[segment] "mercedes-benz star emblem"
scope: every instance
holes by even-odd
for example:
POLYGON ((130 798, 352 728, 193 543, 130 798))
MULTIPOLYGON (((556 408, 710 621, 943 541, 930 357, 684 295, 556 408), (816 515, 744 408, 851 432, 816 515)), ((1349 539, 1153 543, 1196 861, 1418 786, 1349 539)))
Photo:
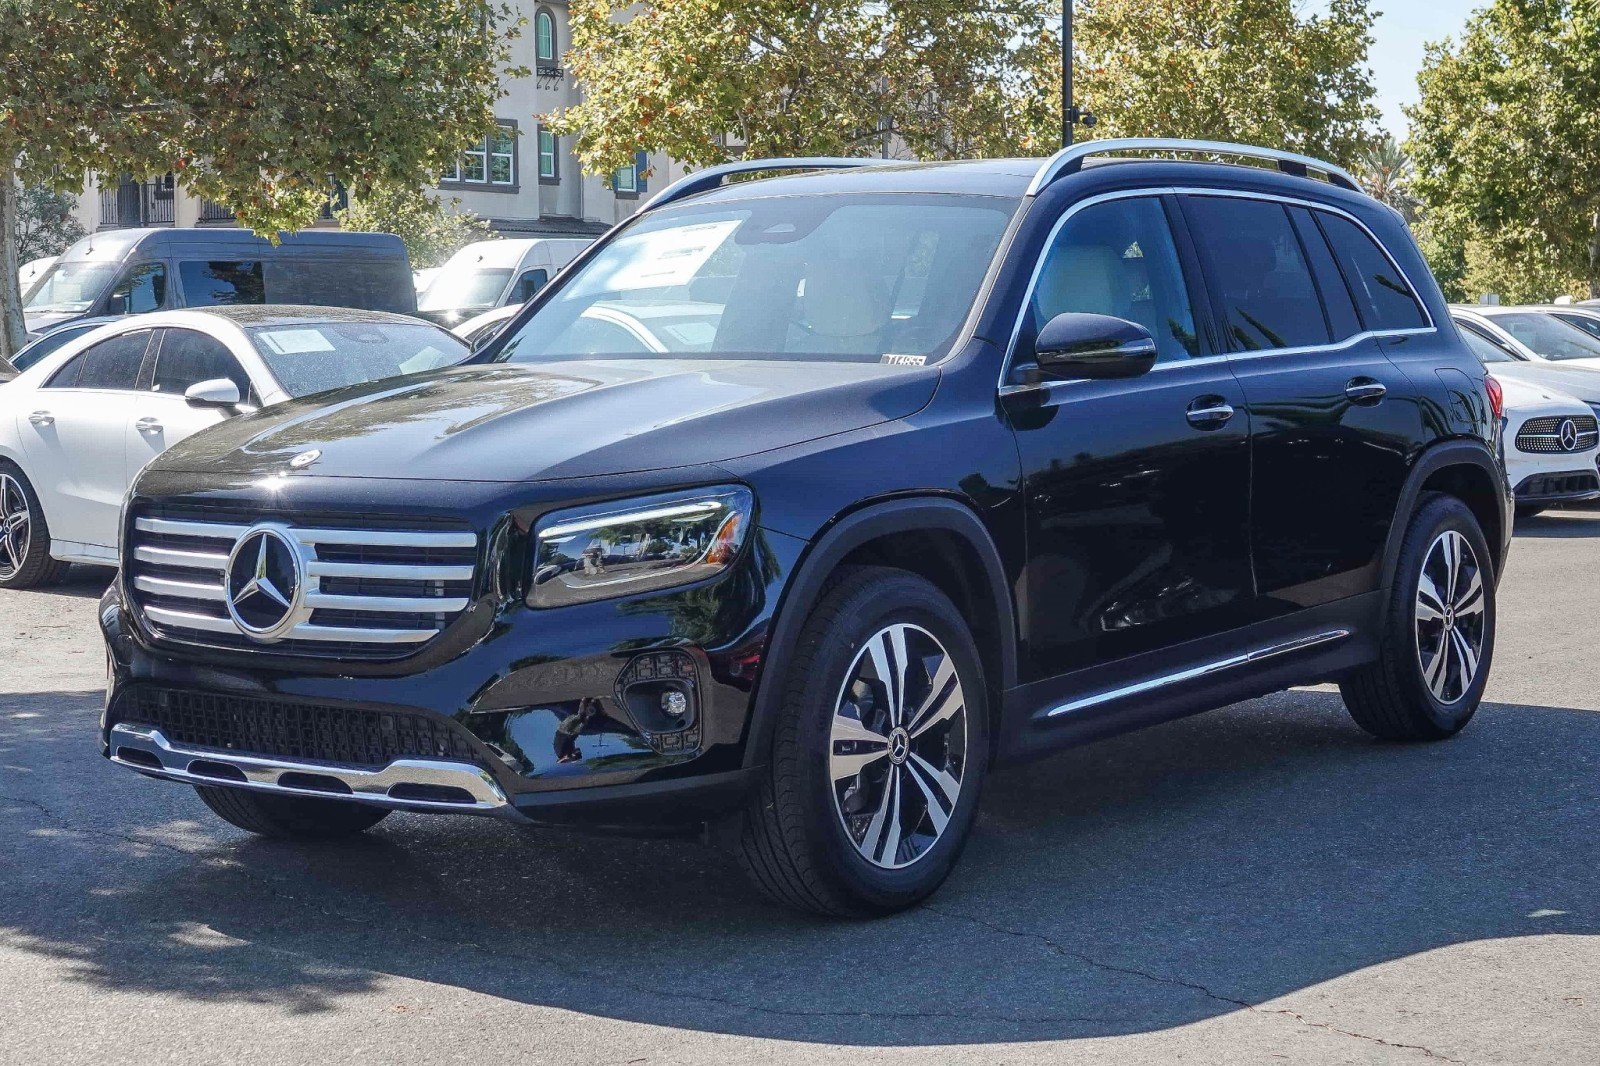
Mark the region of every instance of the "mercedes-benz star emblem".
POLYGON ((1560 424, 1558 430, 1559 441, 1563 451, 1570 452, 1577 450, 1578 436, 1576 425, 1572 419, 1568 418, 1563 420, 1560 424))
POLYGON ((322 454, 320 450, 314 449, 299 454, 293 457, 288 464, 291 469, 302 470, 314 464, 320 459, 322 454))
POLYGON ((239 628, 254 639, 265 642, 280 639, 297 620, 303 583, 300 555, 287 535, 273 527, 257 527, 246 532, 235 545, 229 559, 225 588, 229 615, 239 628))

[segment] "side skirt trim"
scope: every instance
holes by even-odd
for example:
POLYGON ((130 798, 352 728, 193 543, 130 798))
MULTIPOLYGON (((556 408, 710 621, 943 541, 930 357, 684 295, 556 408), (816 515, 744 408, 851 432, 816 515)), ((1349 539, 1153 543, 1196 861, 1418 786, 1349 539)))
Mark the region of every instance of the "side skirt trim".
POLYGON ((1068 715, 1177 684, 1343 640, 1352 635, 1349 629, 1334 629, 1254 649, 1218 660, 1072 700, 1046 711, 1041 717, 1048 719, 1068 715))

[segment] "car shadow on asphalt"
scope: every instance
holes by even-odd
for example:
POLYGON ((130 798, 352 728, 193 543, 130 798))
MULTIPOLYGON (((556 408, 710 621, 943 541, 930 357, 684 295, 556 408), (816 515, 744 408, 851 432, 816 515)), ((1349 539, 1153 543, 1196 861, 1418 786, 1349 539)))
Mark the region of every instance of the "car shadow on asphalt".
POLYGON ((1092 1037, 1171 1028, 1249 1007, 1375 965, 1459 943, 1537 934, 1600 934, 1596 789, 1600 712, 1488 704, 1465 734, 1446 745, 1390 745, 1373 742, 1349 722, 1334 692, 1298 690, 1069 752, 993 778, 967 855, 941 894, 920 910, 877 922, 829 922, 798 916, 757 900, 730 859, 699 844, 587 838, 481 820, 396 816, 346 845, 300 846, 251 839, 212 819, 187 788, 146 780, 101 761, 94 743, 98 693, 0 696, 0 838, 15 858, 0 871, 0 947, 56 959, 75 984, 211 1002, 269 1002, 294 1013, 336 1010, 348 996, 386 994, 401 1008, 428 995, 391 977, 469 989, 515 1003, 700 1031, 867 1046, 911 1046, 1092 1037))
POLYGON ((1553 511, 1547 511, 1531 517, 1516 519, 1514 527, 1514 536, 1547 539, 1600 537, 1600 506, 1588 505, 1553 511))

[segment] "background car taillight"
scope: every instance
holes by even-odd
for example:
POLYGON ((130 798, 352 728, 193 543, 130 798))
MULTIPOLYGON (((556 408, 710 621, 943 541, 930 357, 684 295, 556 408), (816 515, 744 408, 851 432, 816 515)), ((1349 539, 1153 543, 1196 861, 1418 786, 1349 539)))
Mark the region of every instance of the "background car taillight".
POLYGON ((1502 385, 1491 375, 1485 375, 1485 385, 1488 395, 1492 414, 1497 419, 1503 418, 1504 412, 1504 402, 1502 385))

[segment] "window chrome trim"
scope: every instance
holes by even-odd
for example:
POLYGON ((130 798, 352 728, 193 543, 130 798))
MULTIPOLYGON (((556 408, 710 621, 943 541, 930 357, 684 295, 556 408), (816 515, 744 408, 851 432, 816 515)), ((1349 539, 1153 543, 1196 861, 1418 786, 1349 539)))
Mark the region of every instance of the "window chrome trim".
POLYGON ((1038 716, 1045 719, 1055 718, 1187 681, 1192 680, 1345 639, 1352 635, 1349 629, 1335 629, 1243 652, 1229 657, 1089 695, 1058 705, 1038 716))
POLYGON ((1395 260, 1383 242, 1360 218, 1335 205, 1285 194, 1265 193, 1256 191, 1180 186, 1153 186, 1144 188, 1117 190, 1086 198, 1070 206, 1053 225, 1032 271, 1005 353, 997 386, 1002 395, 1032 389, 1038 386, 1007 384, 1007 379, 1013 369, 1017 344, 1047 257, 1065 225, 1082 210, 1111 201, 1142 197, 1183 196, 1206 196, 1258 200, 1324 211, 1343 217, 1356 225, 1370 238, 1411 291, 1427 322, 1427 326, 1388 330, 1368 330, 1351 337, 1321 345, 1300 346, 1240 352, 1226 352, 1179 362, 1154 364, 1151 372, 1171 367, 1199 365, 1220 360, 1303 354, 1339 350, 1369 339, 1432 334, 1438 332, 1438 325, 1411 278, 1395 260))

